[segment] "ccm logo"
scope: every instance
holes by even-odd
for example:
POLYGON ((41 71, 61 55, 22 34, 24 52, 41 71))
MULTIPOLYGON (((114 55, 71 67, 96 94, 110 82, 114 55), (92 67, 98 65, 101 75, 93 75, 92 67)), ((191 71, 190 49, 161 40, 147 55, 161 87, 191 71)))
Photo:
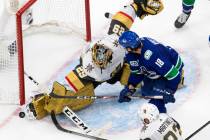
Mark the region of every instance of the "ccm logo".
POLYGON ((67 107, 65 107, 63 111, 66 115, 66 116, 72 120, 76 125, 87 133, 91 131, 90 130, 86 124, 71 110, 67 107))

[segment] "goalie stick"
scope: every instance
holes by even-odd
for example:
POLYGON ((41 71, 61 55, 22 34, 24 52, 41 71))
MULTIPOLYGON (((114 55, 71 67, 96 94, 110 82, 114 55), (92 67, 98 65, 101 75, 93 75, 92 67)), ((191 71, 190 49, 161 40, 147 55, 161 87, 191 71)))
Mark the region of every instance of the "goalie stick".
POLYGON ((63 109, 63 113, 70 119, 71 119, 72 122, 78 127, 86 133, 88 133, 92 131, 78 116, 73 112, 75 111, 73 111, 67 106, 66 105, 63 109))
MULTIPOLYGON (((117 98, 120 96, 112 95, 97 96, 63 96, 55 94, 51 92, 50 95, 52 97, 57 98, 61 98, 76 99, 110 99, 117 98)), ((140 96, 129 96, 130 98, 137 99, 143 98, 144 99, 163 99, 163 96, 144 96, 138 95, 140 96)))
POLYGON ((58 130, 68 133, 83 137, 84 137, 97 140, 108 140, 106 139, 95 136, 90 135, 81 133, 79 132, 74 131, 63 128, 58 122, 56 118, 55 114, 52 110, 51 114, 51 118, 54 124, 58 130))

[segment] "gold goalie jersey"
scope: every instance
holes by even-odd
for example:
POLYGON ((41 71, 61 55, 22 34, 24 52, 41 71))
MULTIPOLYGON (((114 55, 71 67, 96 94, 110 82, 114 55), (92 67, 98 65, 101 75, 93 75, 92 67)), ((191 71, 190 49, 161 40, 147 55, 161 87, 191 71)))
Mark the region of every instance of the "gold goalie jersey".
POLYGON ((125 51, 118 43, 118 36, 115 34, 111 34, 113 35, 109 35, 100 40, 93 44, 89 46, 91 47, 82 55, 82 64, 84 71, 85 72, 87 76, 92 77, 95 81, 99 82, 103 82, 110 79, 122 68, 123 64, 123 59, 125 55, 125 51))

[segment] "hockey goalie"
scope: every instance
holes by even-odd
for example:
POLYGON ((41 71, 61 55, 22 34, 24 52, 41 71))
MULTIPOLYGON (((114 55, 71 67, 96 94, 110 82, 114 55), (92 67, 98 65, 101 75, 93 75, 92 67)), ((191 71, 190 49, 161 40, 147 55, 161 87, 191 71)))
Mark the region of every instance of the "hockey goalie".
POLYGON ((159 0, 134 0, 134 2, 128 5, 124 6, 124 8, 115 14, 111 17, 112 19, 109 27, 108 34, 101 39, 91 42, 86 50, 81 55, 77 66, 65 76, 65 82, 61 84, 57 82, 54 82, 53 87, 51 93, 45 93, 36 95, 26 106, 26 116, 30 119, 41 119, 46 116, 52 112, 56 114, 60 114, 65 106, 67 106, 75 111, 83 109, 91 104, 95 101, 92 99, 76 99, 64 98, 68 96, 95 96, 94 90, 97 86, 105 82, 112 84, 116 83, 118 81, 123 85, 127 84, 128 79, 130 71, 129 66, 124 62, 125 50, 119 45, 118 41, 119 35, 125 31, 129 30, 133 23, 135 18, 138 17, 141 19, 148 15, 155 15, 159 13, 163 8, 163 3, 159 0), (56 98, 55 94, 56 95, 63 98, 56 98))

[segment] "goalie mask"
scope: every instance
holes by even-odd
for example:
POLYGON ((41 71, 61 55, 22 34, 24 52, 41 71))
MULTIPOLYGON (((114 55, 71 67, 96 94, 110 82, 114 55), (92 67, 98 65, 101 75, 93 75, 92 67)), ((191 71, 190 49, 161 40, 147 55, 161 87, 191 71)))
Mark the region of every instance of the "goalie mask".
POLYGON ((93 46, 92 51, 92 57, 93 61, 96 65, 102 69, 105 69, 108 64, 109 62, 110 64, 112 57, 112 53, 114 53, 103 44, 99 44, 99 42, 98 42, 93 46))

